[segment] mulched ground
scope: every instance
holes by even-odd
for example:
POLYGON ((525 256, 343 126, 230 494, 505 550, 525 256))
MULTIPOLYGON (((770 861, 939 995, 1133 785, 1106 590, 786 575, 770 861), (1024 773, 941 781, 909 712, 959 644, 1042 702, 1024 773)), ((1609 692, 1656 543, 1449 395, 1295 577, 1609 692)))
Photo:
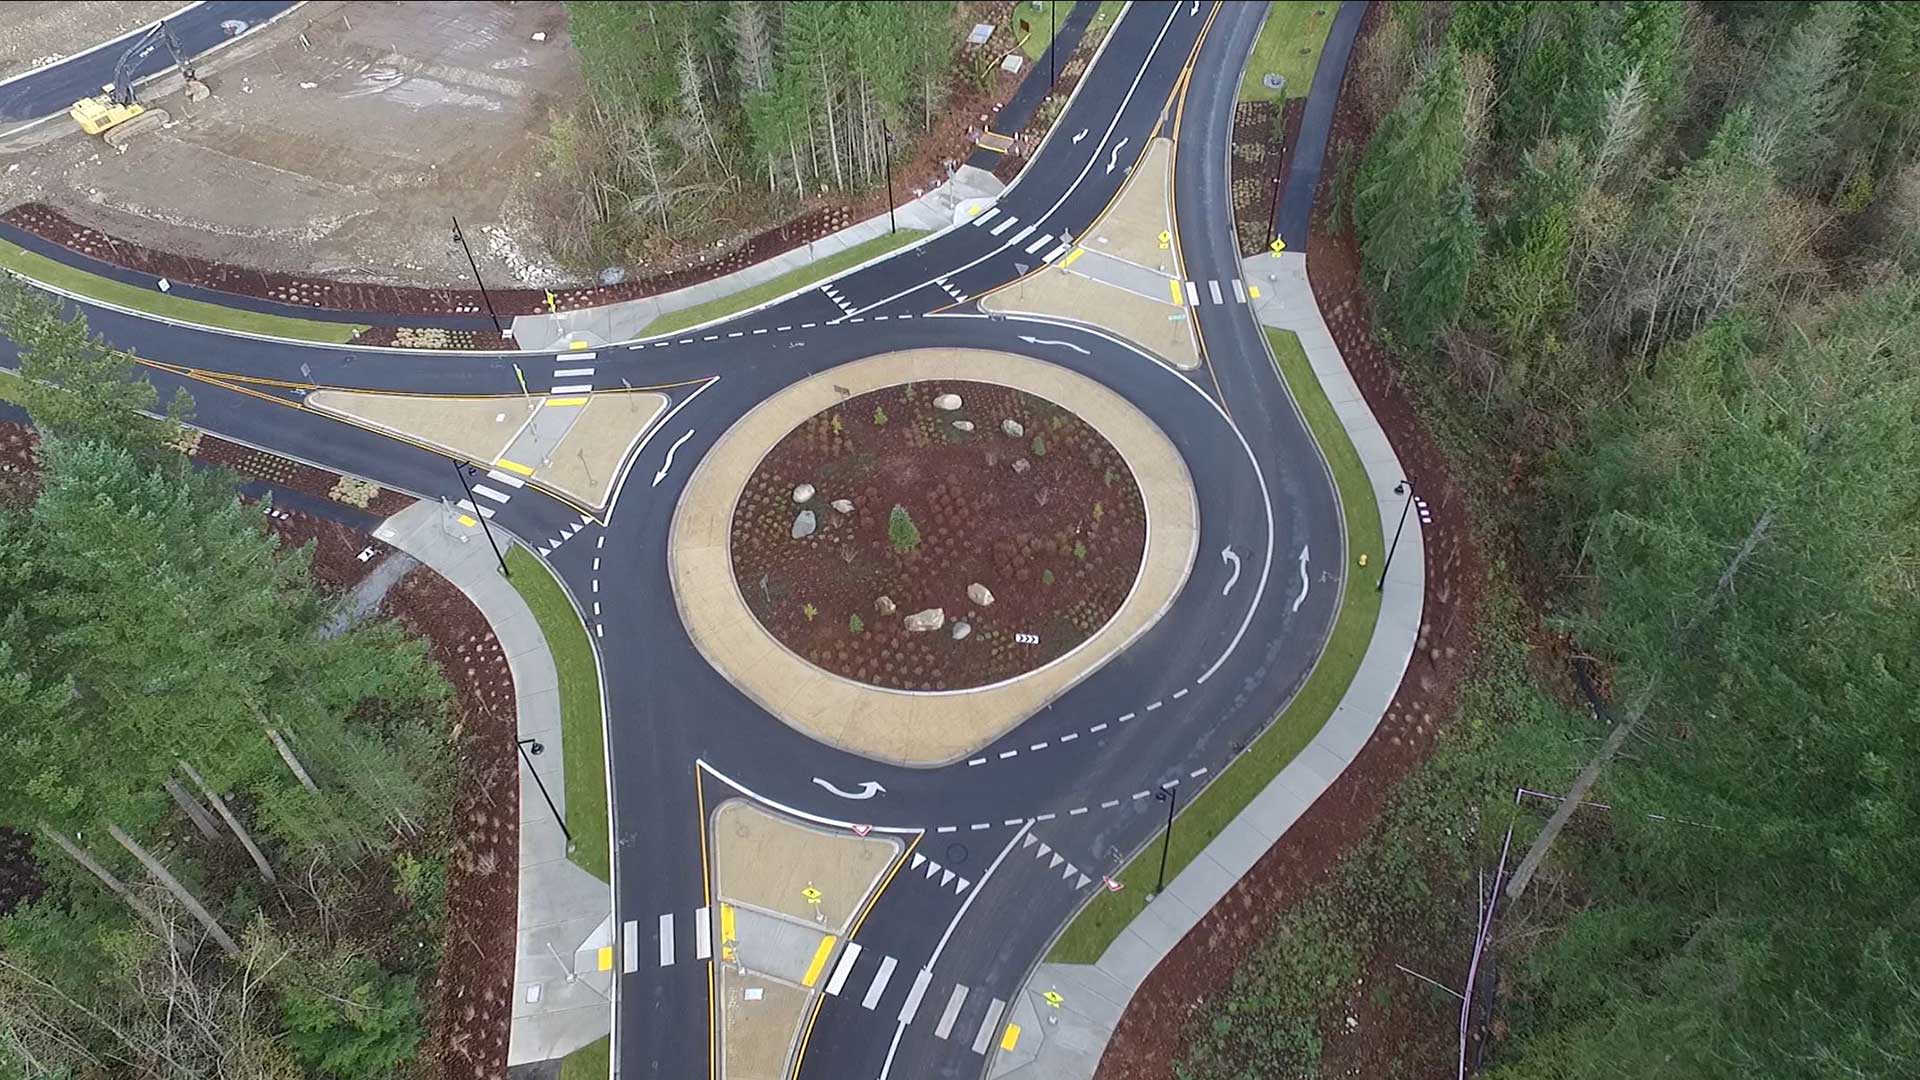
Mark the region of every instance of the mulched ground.
MULTIPOLYGON (((491 330, 477 330, 383 326, 371 326, 351 339, 351 344, 373 347, 487 351, 506 351, 518 349, 519 345, 509 335, 491 330)), ((503 313, 502 326, 510 326, 508 319, 503 313)))
POLYGON ((1277 107, 1273 102, 1244 102, 1236 105, 1232 166, 1232 196, 1236 233, 1242 256, 1265 253, 1271 236, 1276 194, 1283 189, 1290 171, 1304 115, 1305 99, 1287 99, 1277 107), (1275 141, 1274 123, 1277 108, 1282 127, 1282 136, 1275 141))
POLYGON ((1050 402, 1006 387, 974 382, 924 382, 872 391, 812 418, 781 440, 756 468, 734 513, 731 550, 735 575, 750 609, 766 628, 797 654, 837 674, 875 685, 914 690, 956 689, 993 683, 1040 667, 1084 642, 1116 613, 1137 576, 1145 543, 1145 515, 1137 486, 1119 453, 1088 424, 1050 402), (901 554, 889 542, 889 519, 894 506, 905 506, 920 534, 919 547, 901 554), (948 625, 937 631, 909 632, 903 618, 928 608, 943 608, 948 625), (791 536, 803 508, 813 511, 818 530, 802 540, 791 536), (977 581, 993 593, 990 607, 972 603, 967 589, 977 581), (804 483, 818 490, 804 508, 793 502, 795 487, 804 483), (932 402, 946 393, 961 397, 960 409, 941 411, 932 402), (955 624, 963 619, 972 632, 955 641, 955 624), (845 498, 853 511, 843 515, 829 504, 845 498), (1013 438, 1002 427, 1010 418, 1023 433, 1013 438), (882 596, 898 607, 886 615, 882 596))
POLYGON ((225 467, 241 475, 359 508, 377 517, 384 518, 399 512, 416 501, 410 495, 347 478, 333 472, 203 433, 194 440, 190 453, 196 460, 225 467))
MULTIPOLYGON (((1363 837, 1395 789, 1430 753, 1439 725, 1452 718, 1459 681, 1470 668, 1471 635, 1485 566, 1467 517, 1469 502, 1370 330, 1368 304, 1358 285, 1356 238, 1349 232, 1315 235, 1308 254, 1315 294, 1352 374, 1432 510, 1433 524, 1425 529, 1428 568, 1424 617, 1414 659, 1374 737, 1337 781, 1148 977, 1122 1017, 1097 1073, 1101 1080, 1161 1080, 1173 1074, 1188 1023, 1206 1001, 1229 988, 1237 962, 1249 956, 1292 902, 1329 878, 1329 871, 1349 847, 1363 837)), ((1364 984, 1351 989, 1346 1012, 1358 1022, 1349 1032, 1329 1032, 1319 1072, 1324 1076, 1436 1075, 1451 1068, 1456 1032, 1434 1021, 1431 1007, 1390 964, 1397 958, 1419 971, 1427 943, 1409 943, 1402 959, 1381 950, 1364 984)), ((1354 97, 1345 85, 1332 136, 1333 147, 1361 145, 1366 135, 1348 105, 1354 97)), ((1317 193, 1317 207, 1335 197, 1329 172, 1317 193)), ((1371 33, 1386 7, 1375 4, 1360 32, 1371 33)))
POLYGON ((6 915, 20 904, 38 897, 44 889, 44 884, 39 878, 31 852, 32 842, 30 834, 0 826, 0 916, 6 915))

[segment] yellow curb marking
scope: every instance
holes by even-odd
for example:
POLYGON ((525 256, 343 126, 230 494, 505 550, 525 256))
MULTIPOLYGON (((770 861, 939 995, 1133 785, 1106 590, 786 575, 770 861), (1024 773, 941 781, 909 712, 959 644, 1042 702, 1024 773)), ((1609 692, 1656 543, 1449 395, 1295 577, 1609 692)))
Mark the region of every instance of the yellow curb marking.
POLYGON ((553 407, 578 406, 586 404, 590 398, 582 396, 583 397, 549 398, 544 401, 544 406, 549 408, 553 407))
POLYGON ((1009 1023, 1001 1042, 1001 1050, 1006 1051, 1013 1051, 1018 1041, 1021 1030, 1019 1024, 1009 1023))
POLYGON ((494 463, 499 467, 526 476, 533 476, 535 469, 504 458, 500 458, 494 463))
POLYGON ((456 519, 462 526, 471 528, 476 526, 477 522, 474 518, 461 514, 456 519))
POLYGON ((602 972, 611 971, 613 964, 613 949, 610 945, 598 948, 598 970, 602 972))
POLYGON ((803 986, 810 988, 814 986, 823 970, 837 941, 836 935, 824 935, 802 979, 803 986))
POLYGON ((1059 265, 1063 269, 1069 266, 1078 259, 1085 253, 1086 248, 1077 248, 1064 258, 1059 265))
POLYGON ((1177 306, 1184 306, 1184 299, 1179 280, 1170 280, 1169 285, 1172 298, 1172 303, 1177 306))
POLYGON ((1251 299, 1259 299, 1261 295, 1259 287, 1249 284, 1246 288, 1251 299))
POLYGON ((569 345, 571 350, 582 350, 589 347, 589 343, 585 341, 570 341, 569 345))

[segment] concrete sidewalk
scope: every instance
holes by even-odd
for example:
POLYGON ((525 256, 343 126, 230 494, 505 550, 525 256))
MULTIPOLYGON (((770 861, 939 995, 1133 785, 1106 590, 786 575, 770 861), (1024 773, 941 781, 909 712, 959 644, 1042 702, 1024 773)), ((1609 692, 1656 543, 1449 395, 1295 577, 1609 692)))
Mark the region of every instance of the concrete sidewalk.
MULTIPOLYGON (((578 342, 599 345, 636 338, 657 317, 739 292, 886 234, 890 228, 889 214, 883 213, 757 264, 714 279, 650 297, 553 314, 519 315, 513 319, 511 334, 523 349, 566 349, 578 342)), ((991 172, 965 165, 938 187, 895 209, 893 219, 901 227, 937 232, 963 220, 967 211, 991 202, 1006 187, 991 172)))
MULTIPOLYGON (((1424 554, 1420 518, 1410 514, 1389 574, 1373 636, 1353 680, 1323 729, 1191 864, 1166 887, 1092 965, 1040 964, 1014 1002, 1008 1017, 1030 1035, 1014 1051, 997 1053, 988 1075, 1023 1080, 1091 1080, 1127 1003, 1153 969, 1328 788, 1370 739, 1399 686, 1414 648, 1423 608, 1424 554), (1050 991, 1061 999, 1056 1008, 1045 1002, 1050 991)), ((1263 325, 1295 331, 1322 387, 1365 466, 1383 524, 1397 520, 1405 497, 1392 492, 1406 474, 1353 380, 1321 316, 1307 279, 1304 254, 1247 258, 1243 265, 1245 281, 1262 283, 1261 296, 1250 303, 1263 325)), ((1372 580, 1364 574, 1350 577, 1346 588, 1368 587, 1372 580)))
POLYGON ((489 547, 477 529, 459 525, 454 514, 440 503, 423 500, 385 521, 375 536, 425 564, 459 587, 486 618, 507 658, 514 683, 519 737, 538 740, 544 751, 536 759, 538 784, 523 754, 520 763, 520 832, 518 937, 509 1066, 560 1057, 608 1034, 611 1029, 610 993, 614 970, 611 892, 609 886, 568 860, 565 839, 539 785, 562 815, 566 812, 558 674, 542 631, 519 592, 501 576, 489 547))

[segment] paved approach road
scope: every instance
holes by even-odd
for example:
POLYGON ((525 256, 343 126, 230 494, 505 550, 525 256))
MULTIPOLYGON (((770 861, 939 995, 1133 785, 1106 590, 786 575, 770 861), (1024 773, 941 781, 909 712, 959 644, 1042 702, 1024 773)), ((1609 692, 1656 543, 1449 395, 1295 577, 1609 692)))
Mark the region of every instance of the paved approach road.
POLYGON ((1189 795, 1228 762, 1300 687, 1322 649, 1344 582, 1340 512, 1328 472, 1234 288, 1239 274, 1226 173, 1234 87, 1265 10, 1263 4, 1132 4, 1041 152, 986 220, 959 226, 897 256, 729 322, 659 339, 596 348, 591 362, 540 354, 438 354, 313 346, 235 337, 81 303, 96 331, 145 358, 163 398, 186 387, 205 428, 432 497, 461 498, 454 467, 442 456, 338 423, 302 406, 308 385, 466 394, 518 393, 516 364, 536 392, 581 378, 554 374, 590 362, 593 386, 666 386, 676 409, 629 463, 629 477, 651 478, 677 450, 661 483, 627 483, 599 519, 527 487, 494 509, 493 522, 540 548, 582 607, 601 655, 613 783, 616 920, 634 920, 648 937, 669 912, 684 934, 671 965, 644 964, 618 981, 615 1036, 621 1076, 682 1079, 708 1070, 712 1051, 707 964, 693 960, 691 913, 705 902, 694 768, 706 764, 708 800, 725 795, 719 777, 801 814, 901 831, 966 886, 906 871, 880 896, 858 933, 864 951, 845 993, 824 1000, 799 1071, 804 1078, 978 1077, 996 1002, 1009 1000, 1051 936, 1118 860, 1151 838, 1165 810, 1150 794, 1168 784, 1189 795), (898 769, 815 744, 761 711, 703 662, 679 623, 664 555, 672 509, 693 466, 732 423, 769 394, 811 374, 875 353, 945 344, 1030 355, 1092 376, 1142 408, 1180 449, 1199 489, 1200 551, 1192 577, 1165 617, 1126 651, 976 758, 941 769, 898 769), (982 315, 971 299, 1028 271, 1099 216, 1153 135, 1177 134, 1175 193, 1184 266, 1203 294, 1193 308, 1207 363, 1188 377, 1089 327, 982 315), (857 804, 827 793, 816 776, 849 791, 876 780, 886 794, 857 804))

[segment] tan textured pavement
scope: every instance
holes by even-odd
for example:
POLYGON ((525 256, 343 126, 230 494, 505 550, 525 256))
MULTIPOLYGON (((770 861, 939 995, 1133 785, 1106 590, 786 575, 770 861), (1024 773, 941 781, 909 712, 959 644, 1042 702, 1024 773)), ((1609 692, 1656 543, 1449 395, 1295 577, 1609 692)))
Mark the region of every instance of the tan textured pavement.
POLYGON ((631 449, 667 408, 670 400, 663 393, 637 392, 603 392, 592 395, 581 415, 551 455, 551 464, 538 469, 535 479, 589 506, 603 507, 608 504, 622 464, 631 449))
POLYGON ((811 995, 807 990, 764 974, 736 970, 727 965, 719 965, 718 998, 720 1012, 722 1075, 726 1080, 786 1080, 788 1062, 811 995))
POLYGON ((1053 365, 1005 353, 968 349, 925 349, 886 354, 827 370, 768 398, 734 425, 702 460, 676 507, 669 544, 670 573, 680 614, 694 643, 713 666, 763 708, 813 738, 853 753, 908 766, 932 767, 957 760, 993 741, 1105 663, 1166 613, 1191 569, 1198 542, 1196 497, 1188 468, 1166 436, 1130 403, 1092 380, 1053 365), (851 396, 899 383, 931 379, 972 380, 1011 386, 1066 407, 1102 433, 1127 462, 1143 495, 1149 527, 1142 567, 1131 594, 1113 618, 1082 646, 1041 669, 993 686, 964 691, 910 692, 869 687, 831 674, 791 653, 762 628, 739 595, 728 552, 729 528, 739 492, 764 454, 799 423, 851 396))
POLYGON ((1170 304, 1170 296, 1155 301, 1076 273, 1075 268, 1059 269, 1050 267, 1007 286, 986 298, 981 305, 991 311, 1064 318, 1110 330, 1185 372, 1201 366, 1190 325, 1190 308, 1170 304))
POLYGON ((1080 240, 1086 247, 1174 276, 1178 271, 1172 244, 1160 245, 1159 233, 1171 230, 1171 139, 1156 138, 1115 201, 1080 240))
POLYGON ((874 833, 862 839, 846 831, 808 825, 764 811, 750 803, 737 800, 724 804, 714 815, 712 831, 717 892, 723 900, 788 915, 821 927, 825 932, 844 933, 867 895, 901 850, 899 839, 874 833), (819 922, 804 892, 810 887, 821 894, 819 922))
POLYGON ((380 431, 476 461, 494 462, 543 400, 538 397, 483 397, 463 398, 316 389, 305 398, 310 407, 347 418, 380 431))

